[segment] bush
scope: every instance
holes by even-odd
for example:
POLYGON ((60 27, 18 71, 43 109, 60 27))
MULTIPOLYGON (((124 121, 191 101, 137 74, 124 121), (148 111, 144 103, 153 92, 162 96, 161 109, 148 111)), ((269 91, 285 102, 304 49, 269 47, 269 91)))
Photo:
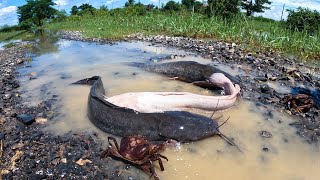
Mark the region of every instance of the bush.
POLYGON ((172 1, 168 1, 163 8, 163 10, 168 11, 180 11, 181 9, 180 5, 174 1, 170 0, 172 1))
POLYGON ((237 15, 240 11, 240 6, 239 8, 240 2, 240 0, 208 0, 207 13, 209 17, 214 16, 212 15, 219 16, 225 19, 229 19, 237 15))
POLYGON ((295 31, 305 31, 312 34, 313 33, 317 32, 320 28, 320 16, 319 12, 315 11, 312 11, 306 8, 299 7, 297 10, 298 11, 291 10, 287 10, 289 13, 286 23, 287 28, 292 30, 295 31))

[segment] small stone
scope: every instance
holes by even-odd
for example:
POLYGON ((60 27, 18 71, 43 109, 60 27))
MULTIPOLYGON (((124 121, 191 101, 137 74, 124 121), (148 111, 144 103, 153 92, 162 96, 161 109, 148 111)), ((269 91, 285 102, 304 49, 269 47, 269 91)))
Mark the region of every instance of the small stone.
POLYGON ((48 120, 47 119, 42 117, 39 117, 35 119, 35 122, 39 124, 45 124, 48 120))
POLYGON ((5 138, 5 134, 0 132, 0 140, 4 139, 5 138))
POLYGON ((36 76, 38 74, 36 72, 32 72, 31 71, 30 76, 36 76))
POLYGON ((270 132, 266 131, 260 131, 260 136, 264 138, 271 138, 272 136, 272 134, 270 132))
POLYGON ((81 166, 82 166, 88 163, 92 163, 92 161, 87 159, 84 159, 80 158, 77 162, 76 160, 76 164, 80 165, 81 166))
POLYGON ((270 151, 269 150, 267 147, 263 147, 262 150, 266 152, 270 151))
POLYGON ((25 61, 23 59, 19 58, 16 63, 19 64, 21 64, 25 61))
POLYGON ((34 117, 28 114, 21 114, 16 117, 17 119, 18 120, 22 123, 26 125, 29 125, 33 123, 35 119, 34 117))
POLYGON ((63 158, 59 161, 65 164, 67 163, 67 159, 65 158, 63 158))
POLYGON ((208 50, 211 51, 215 50, 214 49, 214 47, 212 46, 208 46, 208 50))
POLYGON ((3 98, 5 100, 7 100, 11 98, 12 96, 12 94, 5 94, 3 98))
POLYGON ((22 148, 24 145, 23 143, 18 143, 13 145, 12 145, 11 149, 14 150, 22 148))
POLYGON ((273 76, 269 73, 266 73, 265 76, 268 80, 269 79, 273 76))
POLYGON ((306 127, 308 130, 314 130, 318 128, 319 128, 319 124, 317 123, 310 123, 312 124, 307 124, 306 127))
POLYGON ((262 93, 271 94, 272 90, 271 89, 267 84, 264 84, 260 86, 260 89, 262 93))

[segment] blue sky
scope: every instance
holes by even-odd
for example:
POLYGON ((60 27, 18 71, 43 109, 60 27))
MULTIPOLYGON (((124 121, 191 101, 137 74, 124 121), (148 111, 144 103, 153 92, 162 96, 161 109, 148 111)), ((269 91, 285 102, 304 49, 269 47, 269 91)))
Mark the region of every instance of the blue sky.
MULTIPOLYGON (((264 12, 256 15, 261 15, 265 17, 280 20, 283 4, 285 4, 285 9, 294 9, 300 6, 310 8, 310 9, 320 11, 320 0, 269 0, 273 3, 270 5, 271 9, 264 12)), ((11 25, 17 24, 18 20, 17 19, 17 13, 16 15, 17 6, 20 6, 26 4, 26 0, 0 0, 0 27, 6 24, 11 25)), ((73 5, 79 6, 84 3, 89 3, 96 7, 100 7, 102 5, 106 5, 110 8, 122 7, 127 0, 53 0, 58 5, 54 6, 58 9, 65 9, 68 13, 73 5)), ((152 4, 159 5, 159 0, 141 0, 141 3, 146 4, 152 4)), ((160 0, 162 4, 165 3, 169 0, 160 0)), ((284 12, 284 17, 285 19, 288 13, 284 12)), ((140 0, 136 0, 137 3, 140 0)), ((180 1, 176 0, 174 1, 180 1)))

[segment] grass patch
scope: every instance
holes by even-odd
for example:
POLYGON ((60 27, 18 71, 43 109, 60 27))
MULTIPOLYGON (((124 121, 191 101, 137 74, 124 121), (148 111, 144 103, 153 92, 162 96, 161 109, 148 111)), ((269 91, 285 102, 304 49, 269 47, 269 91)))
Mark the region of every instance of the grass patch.
POLYGON ((120 13, 114 13, 108 12, 106 13, 99 13, 94 15, 72 16, 68 17, 64 21, 48 24, 45 28, 52 30, 77 30, 81 31, 88 37, 116 39, 120 39, 130 34, 139 33, 154 35, 160 34, 178 36, 184 36, 200 38, 212 38, 229 42, 233 42, 245 44, 251 51, 262 50, 276 50, 285 54, 296 55, 303 59, 310 60, 319 60, 320 56, 320 33, 318 32, 312 36, 303 32, 293 32, 285 29, 281 22, 260 20, 256 18, 248 18, 244 16, 238 16, 235 20, 227 22, 216 17, 208 18, 199 14, 174 14, 167 14, 156 12, 149 12, 145 15, 141 16, 137 15, 124 15, 120 13))
POLYGON ((17 43, 11 42, 9 43, 4 45, 3 47, 6 48, 14 47, 16 44, 17 43))
POLYGON ((34 34, 24 30, 20 31, 16 31, 6 32, 0 32, 0 41, 5 41, 16 40, 20 39, 21 40, 30 40, 34 38, 34 34))

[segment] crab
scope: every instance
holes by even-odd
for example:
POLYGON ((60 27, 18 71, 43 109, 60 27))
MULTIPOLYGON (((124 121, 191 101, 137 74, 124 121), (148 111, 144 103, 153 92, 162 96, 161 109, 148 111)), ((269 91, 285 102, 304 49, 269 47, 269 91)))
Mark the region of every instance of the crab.
POLYGON ((314 102, 312 98, 309 96, 305 94, 298 94, 296 95, 289 95, 287 98, 287 102, 288 108, 289 108, 291 112, 296 113, 303 113, 307 112, 314 106, 314 102))
POLYGON ((158 153, 163 150, 164 150, 166 143, 154 144, 148 141, 144 136, 138 135, 135 135, 122 138, 120 144, 120 148, 118 143, 114 137, 110 136, 108 137, 108 141, 109 145, 106 150, 102 152, 101 157, 109 157, 109 156, 117 158, 127 162, 141 169, 142 170, 151 174, 149 178, 154 177, 155 180, 159 179, 154 169, 153 162, 158 161, 161 171, 164 171, 164 168, 161 157, 162 158, 168 161, 168 158, 158 153))

